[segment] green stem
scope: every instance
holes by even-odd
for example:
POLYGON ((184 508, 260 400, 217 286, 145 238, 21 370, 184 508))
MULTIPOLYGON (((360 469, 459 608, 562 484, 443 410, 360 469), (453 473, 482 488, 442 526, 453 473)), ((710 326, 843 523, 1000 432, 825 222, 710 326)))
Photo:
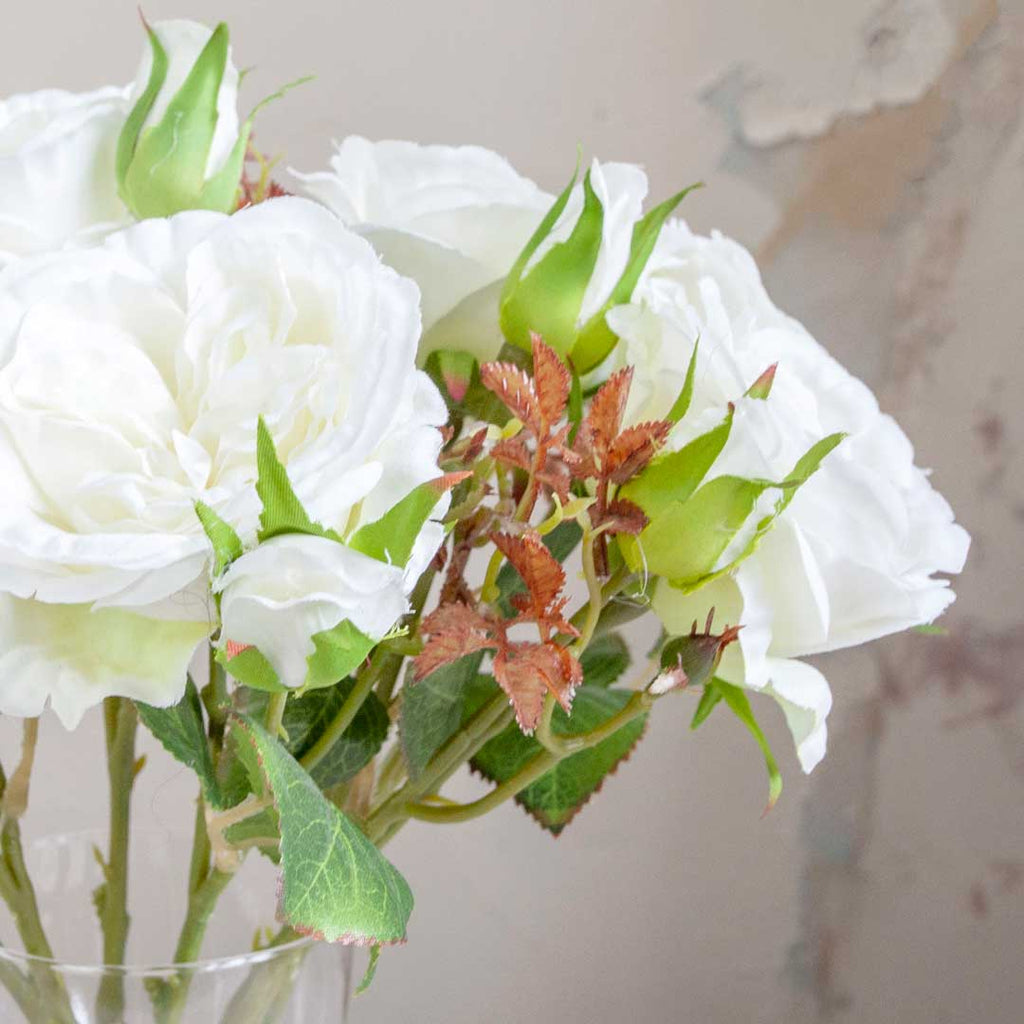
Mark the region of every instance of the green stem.
POLYGON ((277 739, 281 731, 284 713, 288 695, 288 691, 282 691, 271 695, 266 709, 265 728, 272 738, 277 739))
MULTIPOLYGON (((124 964, 129 924, 127 905, 131 792, 135 774, 135 743, 137 723, 137 713, 132 700, 118 697, 105 698, 110 802, 110 821, 108 853, 105 868, 104 894, 100 918, 103 937, 103 964, 112 966, 124 964)), ((112 1023, 124 1019, 124 978, 122 972, 105 972, 97 994, 97 1020, 112 1023)))
POLYGON ((392 656, 385 653, 367 665, 357 674, 355 684, 336 715, 315 743, 300 760, 303 767, 310 773, 327 754, 344 733, 354 719, 360 708, 376 684, 384 665, 392 656))
POLYGON ((585 528, 582 543, 582 566, 588 593, 588 601, 581 610, 584 614, 580 635, 573 645, 572 651, 577 657, 586 649, 594 635, 605 601, 602 583, 596 569, 595 556, 595 535, 589 528, 585 528))
POLYGON ((196 891, 209 874, 211 849, 206 821, 205 804, 201 790, 196 801, 196 810, 193 833, 193 841, 190 861, 188 891, 190 895, 196 891))
MULTIPOLYGON (((18 819, 5 818, 0 829, 0 895, 9 906, 25 952, 38 959, 29 961, 28 970, 37 1008, 43 1006, 56 1024, 72 1024, 73 1018, 63 980, 46 961, 54 959, 53 952, 43 928, 36 895, 25 863, 18 819)), ((13 968, 14 974, 5 974, 3 981, 19 1004, 28 993, 17 981, 14 975, 25 978, 13 968), (9 986, 8 981, 18 986, 18 992, 9 986)), ((7 779, 0 766, 0 791, 6 795, 7 779)))
POLYGON ((184 966, 172 977, 159 983, 153 997, 156 1019, 162 1024, 178 1024, 184 1012, 192 975, 187 965, 192 965, 198 960, 209 919, 221 894, 233 877, 233 873, 221 871, 214 868, 190 896, 185 920, 179 937, 174 956, 175 965, 184 966))
POLYGON ((405 810, 410 817, 438 824, 450 824, 468 821, 485 814, 516 795, 548 772, 566 757, 601 743, 638 716, 647 712, 656 698, 646 692, 636 692, 623 709, 600 726, 586 733, 563 737, 555 737, 558 743, 541 751, 513 776, 498 785, 485 796, 466 804, 438 805, 423 803, 406 804, 405 810))
POLYGON ((454 772, 491 738, 507 726, 513 716, 506 697, 502 692, 494 697, 477 713, 463 729, 448 740, 428 764, 419 777, 408 782, 369 815, 365 824, 365 830, 370 839, 379 847, 391 838, 409 816, 406 805, 418 801, 438 789, 454 772))

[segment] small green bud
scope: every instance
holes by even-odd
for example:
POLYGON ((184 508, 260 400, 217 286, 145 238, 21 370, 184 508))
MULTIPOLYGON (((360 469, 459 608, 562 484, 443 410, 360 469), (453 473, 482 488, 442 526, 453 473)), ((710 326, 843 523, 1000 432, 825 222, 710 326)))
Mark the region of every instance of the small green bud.
POLYGON ((228 27, 222 22, 211 33, 206 27, 191 21, 169 21, 146 27, 151 55, 144 63, 132 92, 137 99, 124 125, 118 143, 116 163, 119 194, 132 213, 139 219, 168 216, 183 210, 203 209, 229 213, 235 208, 251 127, 251 117, 240 129, 236 107, 239 73, 230 59, 228 27))

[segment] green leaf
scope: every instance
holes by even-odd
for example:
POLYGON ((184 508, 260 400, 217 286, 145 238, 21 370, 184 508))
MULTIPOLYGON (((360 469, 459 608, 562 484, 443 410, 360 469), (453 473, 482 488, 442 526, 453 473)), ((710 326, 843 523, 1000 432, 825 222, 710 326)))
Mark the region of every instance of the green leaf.
POLYGON ((279 458, 271 435, 264 420, 260 416, 257 428, 257 464, 258 474, 256 489, 262 504, 260 527, 257 536, 260 543, 273 537, 291 533, 300 533, 342 541, 337 534, 312 521, 294 492, 286 470, 279 458))
POLYGON ((116 175, 119 196, 128 204, 125 186, 126 175, 134 153, 141 130, 153 106, 166 78, 169 64, 168 56, 156 33, 148 24, 144 22, 152 53, 152 62, 149 79, 145 89, 126 119, 118 138, 115 161, 116 175))
MULTIPOLYGON (((323 791, 353 778, 378 753, 387 737, 390 723, 387 710, 374 693, 370 693, 360 707, 350 725, 310 772, 314 780, 323 791)), ((286 701, 282 723, 288 738, 286 748, 298 761, 310 750, 337 715, 355 685, 355 679, 344 679, 330 687, 314 690, 301 696, 292 696, 286 701)), ((261 720, 270 698, 263 693, 251 693, 246 703, 246 714, 261 720)))
POLYGON ((258 844, 258 850, 276 864, 280 864, 280 852, 279 843, 280 837, 279 816, 275 807, 269 807, 232 825, 224 831, 224 837, 230 844, 240 844, 254 839, 277 840, 276 844, 270 842, 258 844))
POLYGON ((949 632, 948 628, 937 624, 923 624, 912 627, 913 631, 919 634, 927 636, 948 636, 949 632))
POLYGON ((197 689, 190 677, 187 683, 185 693, 178 704, 165 708, 160 708, 136 701, 140 719, 171 756, 194 771, 198 777, 206 800, 212 806, 218 808, 225 806, 224 799, 217 781, 204 723, 201 703, 197 689))
POLYGON ((201 501, 195 501, 195 512, 213 548, 214 556, 214 576, 220 576, 226 567, 243 554, 243 545, 236 531, 210 507, 201 501))
POLYGON ((219 206, 204 206, 205 171, 217 123, 217 101, 227 62, 229 48, 228 29, 225 23, 220 23, 213 32, 177 93, 172 97, 160 122, 139 132, 124 178, 124 197, 127 205, 138 218, 166 217, 186 209, 211 208, 227 213, 233 208, 238 179, 227 201, 223 201, 224 188, 215 189, 219 206))
POLYGON ((335 942, 381 945, 404 941, 414 898, 406 881, 347 816, 330 803, 298 762, 256 722, 246 719, 243 724, 259 757, 262 773, 272 791, 280 819, 282 880, 279 907, 283 919, 300 933, 335 942))
POLYGON ((402 747, 412 778, 418 777, 436 752, 461 726, 466 715, 466 703, 470 685, 476 679, 483 656, 482 652, 469 655, 442 667, 415 683, 408 681, 403 689, 399 725, 402 747))
POLYGON ((751 709, 746 693, 738 687, 716 678, 712 685, 719 689, 725 702, 737 718, 745 725, 760 747, 764 757, 769 780, 769 798, 766 810, 774 806, 782 792, 782 777, 767 740, 751 709))
POLYGON ((378 520, 360 527, 347 543, 349 547, 377 560, 402 567, 406 565, 420 532, 448 488, 447 480, 442 477, 422 484, 415 488, 378 520))
MULTIPOLYGON (((566 520, 542 537, 542 541, 557 561, 562 564, 571 555, 582 539, 582 529, 576 521, 566 520)), ((503 615, 510 618, 516 612, 511 604, 511 597, 518 593, 525 593, 527 589, 525 584, 514 567, 506 561, 499 572, 496 581, 500 594, 498 605, 503 615)))
POLYGON ((606 688, 616 682, 629 666, 631 659, 628 647, 620 634, 606 633, 590 643, 580 658, 585 685, 606 688))
POLYGON ((561 356, 567 355, 576 337, 578 320, 585 292, 595 267, 602 240, 603 206, 591 185, 589 171, 583 182, 584 207, 569 237, 553 246, 514 287, 501 306, 501 328, 508 341, 525 349, 531 348, 531 333, 535 332, 561 356))
POLYGON ((690 724, 691 730, 696 730, 708 717, 723 697, 722 691, 712 682, 704 686, 699 703, 690 724))
MULTIPOLYGON (((546 829, 558 835, 600 787, 603 782, 632 751, 644 732, 647 715, 641 715, 595 746, 567 757, 516 797, 517 802, 546 829)), ((559 707, 554 713, 552 727, 555 734, 562 736, 585 733, 601 725, 621 710, 632 697, 631 691, 582 685, 574 696, 571 719, 559 707)), ((514 723, 480 749, 470 765, 486 778, 498 784, 512 777, 543 749, 537 741, 524 735, 514 723)))
POLYGON ((693 351, 689 362, 686 376, 682 390, 665 418, 672 423, 678 423, 684 418, 690 407, 694 390, 699 340, 699 336, 694 344, 693 351))
POLYGON ((724 448, 731 431, 734 413, 731 408, 721 424, 690 442, 678 451, 666 453, 654 459, 638 476, 621 488, 620 495, 640 506, 651 520, 655 520, 671 508, 689 499, 705 477, 724 448))
POLYGON ((618 338, 606 323, 606 314, 612 307, 629 302, 652 253, 665 221, 689 193, 702 185, 698 183, 682 190, 652 209, 634 224, 629 257, 625 269, 605 302, 580 331, 571 352, 571 361, 578 373, 585 374, 602 363, 616 345, 618 338))
POLYGON ((688 501, 665 508, 641 533, 639 542, 648 570, 653 574, 683 585, 702 578, 711 572, 719 558, 754 510, 758 498, 772 485, 766 481, 752 481, 729 475, 713 479, 699 488, 688 501))

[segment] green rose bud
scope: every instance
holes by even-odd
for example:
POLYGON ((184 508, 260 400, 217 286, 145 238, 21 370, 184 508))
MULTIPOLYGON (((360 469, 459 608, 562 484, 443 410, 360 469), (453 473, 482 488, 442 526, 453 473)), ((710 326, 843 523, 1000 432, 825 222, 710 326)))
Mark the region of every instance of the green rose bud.
POLYGON ((229 213, 235 208, 251 126, 251 118, 240 129, 236 106, 239 72, 231 61, 227 26, 221 22, 214 31, 192 21, 169 21, 146 27, 150 45, 131 93, 135 101, 118 140, 116 165, 119 194, 132 213, 139 219, 168 216, 186 209, 203 209, 229 213))

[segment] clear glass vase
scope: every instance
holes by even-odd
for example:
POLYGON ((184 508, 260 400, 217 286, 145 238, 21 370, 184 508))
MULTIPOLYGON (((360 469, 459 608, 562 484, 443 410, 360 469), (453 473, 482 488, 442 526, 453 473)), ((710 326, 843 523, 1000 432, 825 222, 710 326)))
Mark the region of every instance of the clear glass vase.
POLYGON ((178 932, 185 917, 191 836, 154 829, 133 831, 130 846, 128 943, 124 967, 104 967, 94 893, 103 880, 97 852, 104 848, 105 836, 101 831, 56 835, 25 844, 24 860, 35 890, 41 924, 55 956, 51 960, 25 954, 12 916, 6 913, 0 930, 0 1022, 39 1024, 337 1024, 346 1020, 352 977, 352 950, 303 939, 267 947, 275 928, 276 869, 264 857, 251 853, 223 893, 208 925, 201 959, 189 964, 170 963, 178 932))

